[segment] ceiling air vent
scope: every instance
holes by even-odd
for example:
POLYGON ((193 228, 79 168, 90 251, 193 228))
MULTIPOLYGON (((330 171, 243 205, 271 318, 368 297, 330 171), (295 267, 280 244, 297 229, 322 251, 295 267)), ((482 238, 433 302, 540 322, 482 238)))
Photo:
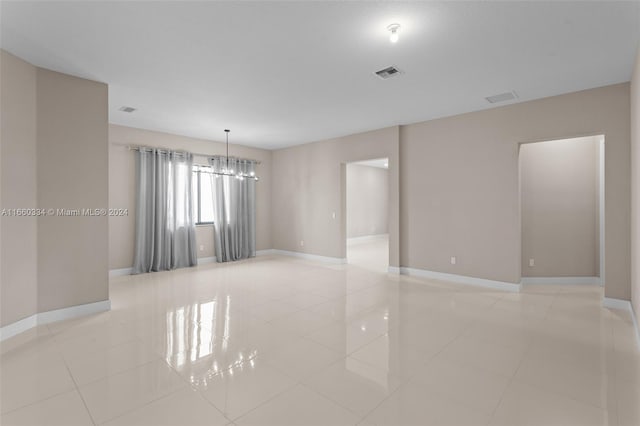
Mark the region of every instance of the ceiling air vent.
POLYGON ((491 96, 484 98, 490 103, 498 103, 517 99, 518 97, 516 92, 514 91, 509 91, 511 92, 506 92, 504 93, 491 96))
POLYGON ((391 66, 384 69, 375 72, 376 75, 382 79, 386 79, 402 74, 402 72, 394 66, 391 66))
POLYGON ((131 113, 135 111, 137 109, 132 107, 126 106, 122 106, 124 107, 119 108, 119 111, 122 111, 127 113, 131 113))

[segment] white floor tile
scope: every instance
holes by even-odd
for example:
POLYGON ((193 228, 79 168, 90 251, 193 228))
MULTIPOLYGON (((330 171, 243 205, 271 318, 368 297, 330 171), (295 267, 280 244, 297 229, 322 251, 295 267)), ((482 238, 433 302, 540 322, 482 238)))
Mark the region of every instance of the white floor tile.
POLYGON ((0 419, 0 423, 4 426, 40 426, 44 425, 53 426, 92 426, 93 422, 80 396, 76 390, 58 395, 10 412, 2 415, 0 419))
POLYGON ((176 426, 180 425, 209 426, 220 426, 229 424, 229 420, 222 415, 218 410, 205 401, 199 393, 189 388, 185 388, 160 399, 154 401, 142 407, 110 421, 103 425, 108 426, 176 426))
POLYGON ((630 315, 626 312, 601 308, 602 288, 585 286, 526 286, 517 294, 414 277, 386 274, 387 243, 383 240, 349 246, 348 265, 337 265, 273 255, 235 263, 203 265, 174 271, 113 278, 109 286, 112 311, 42 326, 0 344, 0 424, 21 424, 200 425, 404 425, 493 426, 585 425, 637 426, 640 422, 640 356, 630 315))
POLYGON ((239 426, 313 426, 341 426, 354 425, 358 422, 358 418, 347 410, 302 385, 297 386, 281 394, 234 422, 239 426))
POLYGON ((95 422, 100 424, 139 408, 153 401, 185 387, 186 383, 163 361, 155 361, 80 387, 80 392, 95 422))

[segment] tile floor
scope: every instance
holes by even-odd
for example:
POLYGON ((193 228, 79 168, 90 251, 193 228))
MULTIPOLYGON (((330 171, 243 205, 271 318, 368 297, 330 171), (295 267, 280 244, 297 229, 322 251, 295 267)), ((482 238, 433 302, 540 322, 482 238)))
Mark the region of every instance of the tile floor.
MULTIPOLYGON (((213 264, 171 272, 113 278, 110 286, 113 311, 40 327, 2 343, 0 424, 7 425, 326 425, 502 425, 623 426, 640 425, 640 358, 630 316, 625 312, 601 308, 602 289, 590 286, 531 286, 516 294, 389 274, 350 248, 350 265, 328 265, 274 255, 222 266, 213 264)), ((362 244, 361 250, 376 250, 372 245, 362 244)))

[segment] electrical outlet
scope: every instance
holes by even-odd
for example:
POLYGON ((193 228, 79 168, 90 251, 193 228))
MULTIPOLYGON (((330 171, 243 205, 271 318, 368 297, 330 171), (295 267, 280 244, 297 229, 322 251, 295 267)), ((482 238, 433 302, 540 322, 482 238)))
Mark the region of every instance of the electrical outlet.
POLYGON ((535 265, 535 260, 532 258, 530 258, 529 261, 529 267, 534 267, 535 265))
POLYGON ((450 263, 453 265, 455 265, 457 261, 456 257, 454 256, 453 255, 450 259, 450 263))
POLYGON ((336 212, 332 212, 332 219, 336 219, 336 212))
POLYGON ((204 245, 200 245, 200 249, 199 247, 200 251, 204 251, 204 245))
POLYGON ((304 246, 304 240, 301 240, 300 242, 300 246, 304 246))

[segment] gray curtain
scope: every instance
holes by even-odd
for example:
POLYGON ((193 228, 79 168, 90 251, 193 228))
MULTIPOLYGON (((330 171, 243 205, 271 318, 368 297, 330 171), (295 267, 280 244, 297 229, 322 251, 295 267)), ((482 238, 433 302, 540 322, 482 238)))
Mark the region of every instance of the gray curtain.
POLYGON ((192 155, 188 153, 141 148, 136 154, 137 169, 136 174, 137 189, 135 245, 133 273, 167 270, 197 265, 197 258, 192 198, 192 155))
POLYGON ((256 181, 248 177, 255 176, 255 161, 233 158, 221 157, 214 157, 209 160, 214 172, 231 174, 235 176, 222 176, 211 173, 214 210, 214 233, 216 258, 218 262, 225 262, 254 257, 256 252, 255 245, 255 189, 256 181))

